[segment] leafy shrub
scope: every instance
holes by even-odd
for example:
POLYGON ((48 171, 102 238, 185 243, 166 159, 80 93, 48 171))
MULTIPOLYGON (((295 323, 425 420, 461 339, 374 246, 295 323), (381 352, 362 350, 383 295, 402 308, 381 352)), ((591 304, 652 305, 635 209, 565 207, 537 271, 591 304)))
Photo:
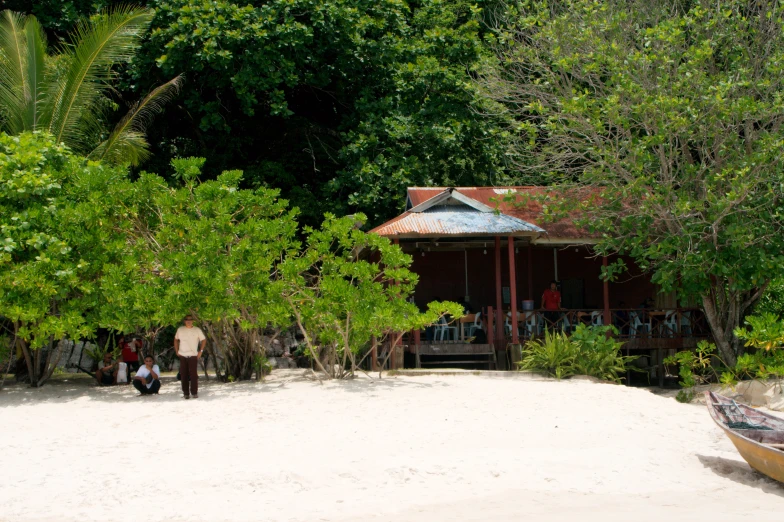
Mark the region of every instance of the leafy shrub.
POLYGON ((762 348, 767 351, 773 348, 784 346, 784 322, 776 314, 770 313, 763 313, 756 316, 747 316, 745 323, 751 327, 750 331, 745 328, 737 328, 734 332, 737 337, 746 341, 745 345, 757 348, 762 348))
POLYGON ((619 383, 623 380, 621 376, 629 369, 627 365, 637 357, 621 356, 620 349, 622 343, 607 335, 610 331, 618 332, 612 327, 590 327, 579 324, 576 330, 570 338, 564 333, 546 332, 543 340, 532 341, 527 344, 522 359, 518 364, 521 370, 541 372, 559 379, 577 375, 586 375, 619 383))
POLYGON ((527 343, 522 359, 518 364, 521 370, 528 371, 542 372, 559 379, 574 375, 578 349, 576 344, 570 341, 566 334, 547 331, 543 340, 537 340, 527 343))
MULTIPOLYGON (((738 357, 735 367, 729 368, 716 353, 716 345, 701 340, 695 351, 685 351, 679 352, 665 359, 665 364, 675 364, 679 365, 680 386, 684 388, 676 399, 680 400, 689 396, 694 397, 694 387, 698 385, 713 382, 719 382, 726 386, 735 386, 739 380, 750 379, 766 380, 770 379, 781 380, 784 376, 784 351, 780 350, 769 351, 761 350, 754 353, 748 353, 738 357)), ((689 402, 690 400, 680 402, 689 402)))
POLYGON ((612 326, 590 327, 579 323, 570 340, 578 346, 578 355, 575 363, 576 369, 575 374, 592 376, 604 380, 620 383, 622 379, 621 375, 627 372, 630 363, 638 358, 638 356, 623 356, 620 351, 623 343, 609 334, 618 334, 617 329, 612 326))

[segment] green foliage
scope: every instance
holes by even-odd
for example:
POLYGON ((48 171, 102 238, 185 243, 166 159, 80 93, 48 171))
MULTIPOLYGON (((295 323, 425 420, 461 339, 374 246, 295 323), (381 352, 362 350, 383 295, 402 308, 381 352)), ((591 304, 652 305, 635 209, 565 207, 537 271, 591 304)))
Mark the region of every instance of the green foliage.
POLYGON ((79 339, 90 336, 97 323, 97 311, 103 306, 98 280, 104 266, 117 259, 123 242, 111 233, 116 192, 112 188, 124 182, 125 172, 78 158, 47 135, 25 133, 13 137, 0 133, 0 308, 0 315, 11 323, 17 344, 22 348, 33 386, 41 386, 54 369, 50 362, 59 360, 53 343, 63 338, 79 339))
POLYGON ((115 65, 131 60, 152 18, 151 10, 120 6, 78 22, 68 45, 62 47, 57 55, 48 55, 46 36, 41 25, 34 15, 25 16, 5 9, 0 15, 0 129, 13 135, 29 130, 50 132, 58 142, 62 142, 79 152, 117 164, 128 162, 135 165, 147 158, 149 154, 144 132, 151 119, 178 90, 182 80, 177 78, 157 88, 141 101, 134 105, 114 129, 109 129, 106 111, 113 103, 107 94, 117 76, 115 65))
POLYGON ((559 379, 570 377, 575 374, 575 364, 578 352, 578 346, 569 340, 568 336, 564 333, 546 331, 544 339, 531 341, 526 344, 522 359, 519 363, 520 370, 527 371, 542 372, 552 377, 559 379))
POLYGON ((613 335, 618 335, 617 329, 613 326, 590 327, 583 324, 578 324, 570 339, 578 348, 578 355, 574 365, 577 374, 592 376, 604 380, 620 383, 622 379, 622 375, 626 373, 632 362, 638 358, 637 356, 621 356, 621 348, 623 343, 618 341, 613 335))
POLYGON ((752 329, 740 328, 735 329, 735 335, 739 338, 745 341, 746 346, 758 348, 762 348, 767 351, 776 348, 784 347, 784 322, 776 315, 772 313, 763 313, 755 317, 754 315, 746 317, 746 322, 752 329))
POLYGON ((279 267, 280 281, 283 286, 283 295, 305 339, 310 354, 320 371, 331 377, 341 378, 352 376, 372 346, 373 338, 377 345, 386 342, 396 343, 402 333, 434 323, 443 315, 462 316, 462 307, 455 303, 430 303, 427 312, 422 312, 408 299, 416 285, 417 275, 408 270, 412 258, 387 239, 359 230, 366 220, 363 214, 339 218, 328 214, 320 229, 305 229, 308 236, 305 248, 300 252, 287 258, 279 267))
POLYGON ((519 366, 521 370, 542 372, 559 379, 577 375, 586 375, 613 382, 620 383, 625 373, 630 370, 629 364, 635 360, 637 356, 623 356, 620 351, 622 344, 609 334, 618 333, 614 327, 610 326, 593 327, 579 324, 571 336, 557 332, 546 332, 543 340, 536 340, 528 343, 519 366))
POLYGON ((755 379, 766 380, 770 379, 781 380, 784 376, 784 351, 780 350, 767 351, 763 350, 744 354, 738 357, 735 366, 729 367, 716 353, 716 345, 702 340, 695 351, 683 351, 666 358, 664 363, 670 365, 679 365, 680 384, 683 389, 683 396, 692 398, 696 395, 694 391, 695 386, 719 381, 722 385, 733 387, 742 379, 755 379))
POLYGON ((629 254, 666 291, 676 289, 681 297, 701 299, 721 356, 731 364, 743 350, 733 331, 771 277, 784 271, 784 169, 781 152, 784 130, 779 123, 784 106, 784 15, 777 3, 724 0, 711 3, 656 0, 611 1, 569 0, 562 2, 521 2, 508 18, 515 27, 498 33, 497 53, 502 66, 486 74, 480 84, 491 99, 505 107, 516 120, 518 140, 510 156, 521 175, 544 171, 565 190, 549 200, 548 213, 556 216, 569 209, 579 216, 577 222, 598 238, 597 252, 629 254))
POLYGON ((679 390, 676 396, 676 401, 683 403, 691 403, 694 399, 696 397, 696 393, 692 390, 679 390))
POLYGON ((680 379, 679 384, 691 392, 695 386, 709 382, 713 380, 718 380, 723 363, 716 353, 716 345, 703 340, 699 342, 697 348, 693 351, 682 351, 675 354, 664 359, 664 365, 678 365, 680 379))
POLYGON ((427 0, 420 2, 361 0, 157 0, 150 38, 128 72, 125 88, 130 91, 148 89, 161 78, 183 73, 190 79, 183 89, 182 107, 168 109, 164 122, 152 129, 161 173, 172 156, 200 155, 209 158, 206 172, 211 176, 225 169, 244 168, 248 185, 280 187, 283 196, 302 209, 304 221, 316 227, 326 210, 339 215, 359 209, 376 221, 404 207, 405 187, 413 185, 479 185, 498 181, 506 135, 483 105, 469 76, 488 59, 481 0, 427 0))
POLYGON ((102 324, 120 331, 144 330, 151 341, 160 325, 176 324, 188 313, 196 315, 209 338, 215 361, 225 364, 217 372, 225 379, 230 375, 237 379, 248 379, 259 366, 256 359, 265 349, 260 342, 268 323, 280 328, 290 325, 290 314, 280 296, 281 288, 276 278, 277 264, 299 246, 294 236, 297 229, 296 212, 288 209, 286 201, 277 199, 277 192, 269 189, 240 190, 241 171, 226 171, 213 181, 199 182, 198 178, 204 158, 174 159, 173 166, 183 185, 176 189, 169 188, 163 179, 155 175, 143 173, 138 181, 128 186, 125 199, 116 210, 119 215, 126 216, 125 235, 126 254, 120 263, 107 268, 101 283, 108 300, 102 316, 102 324))
POLYGON ((780 316, 784 316, 784 278, 778 277, 773 279, 760 299, 754 308, 754 314, 759 315, 765 313, 771 313, 780 316))

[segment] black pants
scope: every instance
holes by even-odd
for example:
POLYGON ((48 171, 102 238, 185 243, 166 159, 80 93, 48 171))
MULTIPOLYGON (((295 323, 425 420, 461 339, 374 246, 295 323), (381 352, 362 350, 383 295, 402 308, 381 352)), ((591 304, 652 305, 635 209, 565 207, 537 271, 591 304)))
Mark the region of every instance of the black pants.
POLYGON ((151 387, 149 389, 140 379, 134 379, 133 382, 134 387, 143 395, 150 394, 156 394, 159 392, 161 385, 158 379, 153 380, 151 387))
POLYGON ((140 367, 140 364, 138 360, 137 361, 127 362, 126 363, 127 366, 126 373, 128 381, 124 384, 131 384, 132 377, 131 376, 131 372, 134 371, 138 371, 140 367))
POLYGON ((198 395, 198 356, 184 357, 180 356, 180 366, 181 386, 183 393, 186 397, 190 395, 198 395))

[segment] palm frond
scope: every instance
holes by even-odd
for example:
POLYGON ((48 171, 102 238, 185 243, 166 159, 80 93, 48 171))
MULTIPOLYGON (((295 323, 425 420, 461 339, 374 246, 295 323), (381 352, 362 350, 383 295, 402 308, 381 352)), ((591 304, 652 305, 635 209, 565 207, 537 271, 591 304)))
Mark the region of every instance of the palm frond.
POLYGON ((146 128, 155 116, 162 111, 165 105, 177 95, 184 81, 184 77, 180 75, 150 92, 144 99, 136 103, 116 126, 108 137, 89 157, 104 160, 114 163, 124 163, 129 162, 134 166, 145 159, 148 154, 148 146, 144 139, 146 128), (139 146, 142 141, 144 142, 143 150, 135 151, 130 149, 139 146), (126 135, 134 137, 129 140, 126 135), (141 135, 141 141, 137 137, 141 135))
POLYGON ((34 16, 28 16, 26 20, 24 30, 26 42, 26 55, 25 82, 27 89, 25 102, 24 123, 25 130, 37 130, 39 121, 43 116, 42 112, 45 106, 46 90, 45 76, 46 76, 45 64, 47 43, 43 28, 34 16))
POLYGON ((109 150, 107 141, 102 142, 89 156, 90 159, 101 159, 109 163, 116 164, 125 164, 138 165, 150 157, 149 145, 144 134, 136 131, 128 130, 115 137, 112 147, 109 150))
POLYGON ((96 127, 100 116, 100 112, 91 111, 97 100, 108 87, 115 76, 112 66, 117 63, 130 60, 139 46, 141 38, 152 18, 152 10, 131 6, 121 6, 79 24, 72 39, 72 44, 63 52, 70 55, 68 67, 63 78, 50 88, 47 127, 57 140, 68 144, 77 150, 89 149, 89 140, 83 131, 85 123, 88 127, 96 127))
POLYGON ((25 73, 27 53, 23 27, 24 27, 25 16, 5 9, 0 15, 0 111, 3 117, 3 130, 15 134, 24 130, 24 113, 25 99, 29 94, 29 89, 25 82, 27 77, 25 73))

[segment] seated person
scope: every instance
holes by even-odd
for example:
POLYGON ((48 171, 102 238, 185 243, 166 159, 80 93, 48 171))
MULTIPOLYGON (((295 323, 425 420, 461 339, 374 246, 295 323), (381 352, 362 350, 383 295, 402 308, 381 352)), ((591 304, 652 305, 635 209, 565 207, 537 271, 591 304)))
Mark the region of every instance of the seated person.
POLYGON ((96 372, 96 379, 100 385, 113 385, 117 383, 117 376, 118 362, 112 360, 112 353, 105 353, 103 357, 103 361, 98 363, 98 368, 96 372))
POLYGON ((158 394, 161 385, 159 379, 160 371, 158 365, 155 365, 152 356, 148 355, 144 359, 144 365, 138 369, 133 380, 134 387, 139 391, 140 395, 147 395, 158 394))

